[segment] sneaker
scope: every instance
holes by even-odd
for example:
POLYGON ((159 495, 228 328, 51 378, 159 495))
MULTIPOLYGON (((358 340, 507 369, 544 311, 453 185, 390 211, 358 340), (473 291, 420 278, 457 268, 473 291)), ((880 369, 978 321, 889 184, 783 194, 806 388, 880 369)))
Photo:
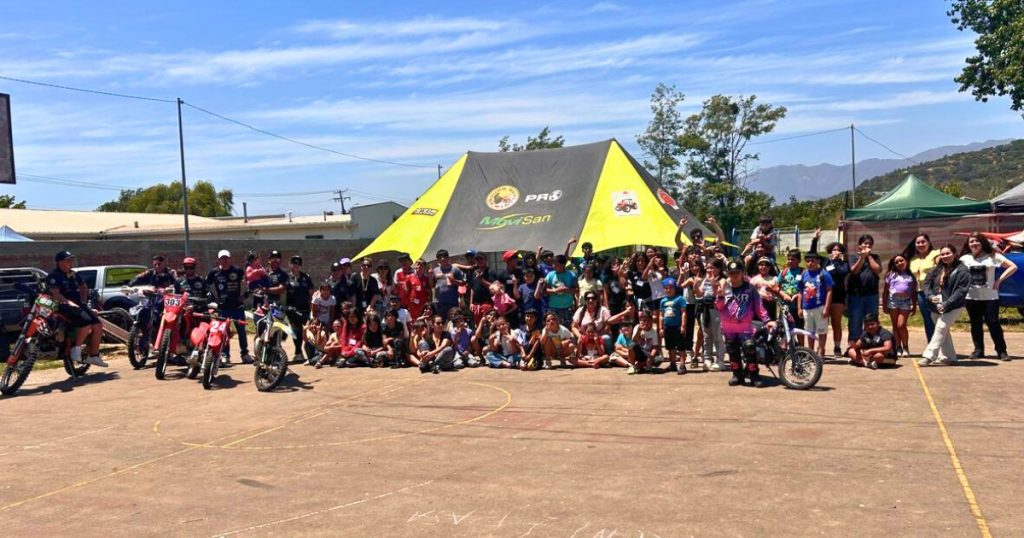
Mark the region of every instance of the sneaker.
POLYGON ((684 363, 680 363, 676 373, 679 375, 685 375, 687 372, 687 367, 684 363))
POLYGON ((738 386, 743 384, 743 379, 735 373, 734 372, 731 378, 730 378, 728 382, 728 386, 738 386))
POLYGON ((316 365, 322 357, 322 354, 317 354, 309 358, 306 362, 307 365, 316 365))
POLYGON ((531 371, 536 370, 536 362, 534 358, 531 358, 527 361, 526 365, 526 369, 531 371))
POLYGON ((707 372, 709 371, 711 367, 711 363, 709 361, 705 361, 701 363, 701 367, 703 372, 707 372))
POLYGON ((75 362, 83 362, 82 359, 81 346, 73 346, 70 351, 70 359, 75 362))
POLYGON ((254 359, 253 358, 249 353, 246 352, 242 354, 241 358, 241 362, 244 364, 250 364, 254 363, 254 359))
POLYGON ((699 362, 697 357, 691 357, 689 360, 689 367, 695 369, 699 366, 699 362))
POLYGON ((998 357, 1000 361, 1009 362, 1011 359, 1007 352, 1002 352, 998 354, 998 357))
POLYGON ((878 365, 876 361, 870 361, 867 366, 868 368, 872 370, 876 370, 878 369, 878 365))
POLYGON ((934 359, 930 358, 921 358, 921 359, 917 361, 917 364, 921 366, 928 366, 932 365, 935 361, 934 359))
POLYGON ((636 370, 635 366, 631 365, 627 368, 627 375, 634 375, 636 374, 636 370))
POLYGON ((958 364, 958 359, 950 358, 945 358, 947 359, 942 359, 938 362, 946 366, 954 366, 958 364))
POLYGON ((89 364, 100 367, 108 367, 108 364, 101 359, 98 355, 93 355, 86 358, 83 362, 89 364))
POLYGON ((717 372, 722 370, 723 366, 721 363, 717 362, 713 362, 712 364, 711 362, 710 368, 711 370, 717 372))
POLYGON ((431 371, 432 371, 433 374, 440 374, 440 369, 438 365, 434 365, 431 371))
POLYGON ((977 359, 981 359, 985 358, 984 352, 975 350, 970 354, 969 359, 975 360, 977 359))

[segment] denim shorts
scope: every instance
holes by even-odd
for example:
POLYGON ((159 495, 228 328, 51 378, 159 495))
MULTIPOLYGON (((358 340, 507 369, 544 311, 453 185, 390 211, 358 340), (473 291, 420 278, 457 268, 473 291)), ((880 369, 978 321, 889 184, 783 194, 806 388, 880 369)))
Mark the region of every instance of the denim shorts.
POLYGON ((913 301, 911 296, 901 297, 890 295, 886 306, 891 310, 898 310, 909 311, 912 309, 913 301))

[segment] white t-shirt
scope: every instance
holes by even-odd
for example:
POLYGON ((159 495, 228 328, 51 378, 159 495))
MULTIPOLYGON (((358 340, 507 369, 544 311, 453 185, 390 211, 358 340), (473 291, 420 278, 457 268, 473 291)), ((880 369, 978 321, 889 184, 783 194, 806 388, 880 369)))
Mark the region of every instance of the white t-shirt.
POLYGON ((966 299, 983 301, 988 300, 998 300, 999 296, 998 291, 993 289, 995 277, 995 269, 1007 260, 1001 253, 990 255, 982 253, 977 259, 969 253, 962 256, 960 260, 969 271, 970 279, 970 286, 966 299))
POLYGON ((333 295, 329 295, 327 299, 323 299, 318 291, 313 297, 312 304, 316 306, 318 311, 318 315, 317 317, 320 322, 329 326, 331 322, 332 309, 336 304, 336 300, 333 295))
POLYGON ((645 331, 639 324, 634 329, 632 341, 636 344, 646 353, 650 355, 659 343, 658 329, 652 325, 651 329, 645 331))
POLYGON ((648 275, 648 280, 651 290, 651 299, 654 300, 660 299, 666 296, 666 293, 662 284, 665 274, 663 271, 652 269, 648 275))

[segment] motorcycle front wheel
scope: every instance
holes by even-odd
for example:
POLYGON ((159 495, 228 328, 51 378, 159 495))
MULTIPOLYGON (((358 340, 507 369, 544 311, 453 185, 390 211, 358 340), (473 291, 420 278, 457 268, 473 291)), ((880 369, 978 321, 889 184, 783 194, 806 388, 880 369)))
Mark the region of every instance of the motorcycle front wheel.
POLYGON ((287 356, 277 347, 267 348, 265 357, 258 361, 254 373, 254 382, 258 390, 262 392, 266 392, 274 390, 281 382, 284 378, 287 372, 287 356))
POLYGON ((87 372, 91 365, 87 363, 76 363, 72 361, 69 355, 65 353, 63 357, 63 362, 65 370, 69 376, 76 380, 87 372))
POLYGON ((823 369, 823 360, 809 348, 803 347, 797 347, 784 354, 779 364, 779 374, 780 380, 786 387, 796 390, 805 390, 814 387, 821 377, 823 369))
POLYGON ((150 348, 148 334, 140 324, 136 323, 130 328, 127 345, 127 351, 129 360, 134 369, 139 369, 144 367, 148 359, 150 348))
POLYGON ((20 388, 27 378, 33 367, 35 360, 35 355, 25 351, 19 360, 12 365, 4 363, 0 363, 0 368, 4 368, 0 376, 0 394, 8 396, 15 394, 20 388))
POLYGON ((219 357, 214 356, 213 351, 208 348, 204 356, 202 370, 202 382, 204 389, 209 390, 212 388, 214 378, 216 374, 217 366, 216 361, 220 361, 219 357))
POLYGON ((164 379, 166 371, 167 361, 171 352, 170 348, 171 338, 172 335, 170 330, 165 330, 160 342, 156 358, 155 373, 156 379, 160 380, 164 379))

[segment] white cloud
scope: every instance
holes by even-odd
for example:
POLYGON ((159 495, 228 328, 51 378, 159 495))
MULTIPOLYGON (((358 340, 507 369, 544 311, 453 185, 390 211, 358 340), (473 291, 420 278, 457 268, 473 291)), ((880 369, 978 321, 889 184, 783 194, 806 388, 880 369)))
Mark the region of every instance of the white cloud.
POLYGON ((374 22, 369 23, 346 20, 322 20, 308 21, 293 28, 296 32, 311 34, 324 34, 337 39, 347 39, 355 37, 380 36, 414 36, 469 33, 482 31, 491 32, 508 29, 519 24, 512 20, 495 20, 467 17, 444 18, 436 17, 426 17, 402 21, 374 22))

